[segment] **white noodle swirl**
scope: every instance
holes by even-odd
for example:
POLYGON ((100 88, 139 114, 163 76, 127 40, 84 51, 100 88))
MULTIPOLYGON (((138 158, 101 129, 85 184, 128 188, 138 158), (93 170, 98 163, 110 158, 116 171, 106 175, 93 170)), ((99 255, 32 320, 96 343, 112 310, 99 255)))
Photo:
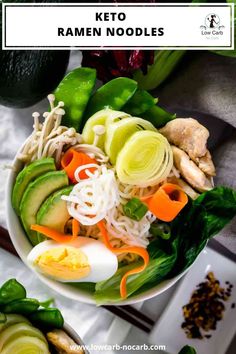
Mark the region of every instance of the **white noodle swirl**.
MULTIPOLYGON (((89 226, 89 225, 93 225, 104 219, 108 211, 120 203, 119 193, 114 173, 114 171, 104 166, 98 166, 97 170, 93 173, 88 171, 89 178, 81 181, 75 185, 69 196, 63 196, 62 199, 68 201, 68 211, 71 216, 78 220, 81 224, 89 226)), ((83 169, 89 168, 85 164, 83 169)), ((78 178, 78 168, 76 174, 78 178)))

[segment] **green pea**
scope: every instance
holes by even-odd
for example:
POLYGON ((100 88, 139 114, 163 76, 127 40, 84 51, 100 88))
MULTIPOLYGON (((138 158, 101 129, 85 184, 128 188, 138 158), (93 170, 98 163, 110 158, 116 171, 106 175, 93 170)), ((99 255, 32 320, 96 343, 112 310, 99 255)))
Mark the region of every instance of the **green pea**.
POLYGON ((158 100, 156 99, 150 94, 146 91, 139 88, 126 104, 123 108, 123 111, 128 113, 133 116, 140 116, 150 108, 156 104, 158 100))
POLYGON ((65 105, 64 108, 66 112, 65 116, 63 116, 63 124, 70 127, 74 127, 77 131, 80 129, 82 117, 85 110, 95 84, 96 78, 96 69, 86 68, 77 68, 67 74, 61 82, 55 91, 56 102, 63 101, 65 105))
POLYGON ((15 300, 24 299, 26 296, 26 291, 24 287, 15 279, 11 279, 4 283, 0 289, 0 306, 3 305, 7 304, 15 300))
POLYGON ((25 298, 25 299, 16 300, 9 303, 2 307, 2 312, 6 314, 16 313, 17 314, 27 315, 35 311, 39 308, 40 304, 38 300, 29 298, 25 298))
POLYGON ((176 114, 172 114, 166 111, 162 108, 156 105, 154 105, 145 112, 143 113, 142 118, 143 118, 149 121, 157 128, 158 128, 165 125, 168 122, 176 118, 176 114))
POLYGON ((107 107, 114 110, 121 110, 123 106, 127 103, 134 94, 137 89, 137 82, 131 79, 124 77, 120 77, 110 81, 98 89, 90 99, 86 109, 84 117, 87 119, 97 112, 107 107))
POLYGON ((62 315, 60 311, 58 309, 54 308, 48 308, 44 309, 40 309, 29 316, 30 321, 37 325, 37 326, 45 328, 62 328, 64 324, 64 320, 62 315))

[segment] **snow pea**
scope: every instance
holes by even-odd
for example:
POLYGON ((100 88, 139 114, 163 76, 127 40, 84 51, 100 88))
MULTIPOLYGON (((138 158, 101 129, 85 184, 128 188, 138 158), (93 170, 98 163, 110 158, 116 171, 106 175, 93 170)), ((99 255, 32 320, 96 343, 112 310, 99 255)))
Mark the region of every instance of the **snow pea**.
POLYGON ((90 98, 96 79, 96 70, 91 68, 80 67, 75 69, 67 74, 64 78, 60 83, 54 93, 56 98, 56 102, 63 101, 65 105, 64 106, 66 113, 63 117, 63 124, 70 127, 73 127, 77 130, 79 130, 81 123, 82 117, 85 110, 88 102, 90 98))
POLYGON ((39 310, 35 312, 30 314, 29 319, 38 326, 40 327, 55 328, 62 328, 64 323, 64 320, 60 311, 56 308, 47 308, 43 309, 39 309, 39 310))
POLYGON ((133 116, 139 116, 141 115, 157 103, 158 99, 155 98, 145 90, 139 89, 138 88, 136 92, 135 93, 125 105, 122 109, 125 112, 133 116))
POLYGON ((131 79, 124 77, 120 77, 110 81, 104 85, 99 88, 93 95, 90 99, 84 116, 86 120, 91 116, 98 111, 103 109, 107 107, 114 110, 121 110, 126 103, 127 103, 137 90, 137 82, 131 79))
POLYGON ((18 314, 27 315, 37 310, 38 309, 40 305, 38 300, 29 298, 23 298, 25 299, 21 299, 13 301, 3 306, 2 309, 1 309, 3 313, 7 314, 16 313, 18 314))
POLYGON ((23 299, 26 297, 26 291, 24 287, 15 279, 11 279, 4 283, 0 289, 0 306, 3 305, 7 304, 13 301, 23 299))
POLYGON ((158 128, 165 125, 168 122, 176 118, 176 114, 172 114, 166 111, 162 108, 156 105, 155 105, 142 114, 142 118, 143 118, 149 121, 157 128, 158 128))

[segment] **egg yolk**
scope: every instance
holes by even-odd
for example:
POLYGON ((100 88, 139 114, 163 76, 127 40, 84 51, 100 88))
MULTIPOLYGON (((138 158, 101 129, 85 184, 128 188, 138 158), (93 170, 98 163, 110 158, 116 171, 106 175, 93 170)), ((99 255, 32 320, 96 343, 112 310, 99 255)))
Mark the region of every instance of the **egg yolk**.
POLYGON ((50 276, 54 278, 70 281, 79 279, 85 277, 89 274, 91 270, 90 266, 88 262, 88 257, 79 249, 72 247, 64 247, 63 246, 59 247, 53 248, 42 253, 34 262, 37 267, 40 268, 41 272, 50 276))

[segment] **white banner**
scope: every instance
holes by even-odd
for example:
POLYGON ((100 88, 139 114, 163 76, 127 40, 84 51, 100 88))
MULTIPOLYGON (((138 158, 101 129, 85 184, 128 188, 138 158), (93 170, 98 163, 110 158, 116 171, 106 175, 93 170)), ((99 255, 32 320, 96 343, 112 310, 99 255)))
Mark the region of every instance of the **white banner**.
POLYGON ((135 48, 144 49, 234 49, 234 27, 231 22, 234 17, 234 4, 219 4, 133 4, 85 4, 23 4, 3 3, 3 20, 2 43, 3 49, 95 49, 131 49, 135 48))

